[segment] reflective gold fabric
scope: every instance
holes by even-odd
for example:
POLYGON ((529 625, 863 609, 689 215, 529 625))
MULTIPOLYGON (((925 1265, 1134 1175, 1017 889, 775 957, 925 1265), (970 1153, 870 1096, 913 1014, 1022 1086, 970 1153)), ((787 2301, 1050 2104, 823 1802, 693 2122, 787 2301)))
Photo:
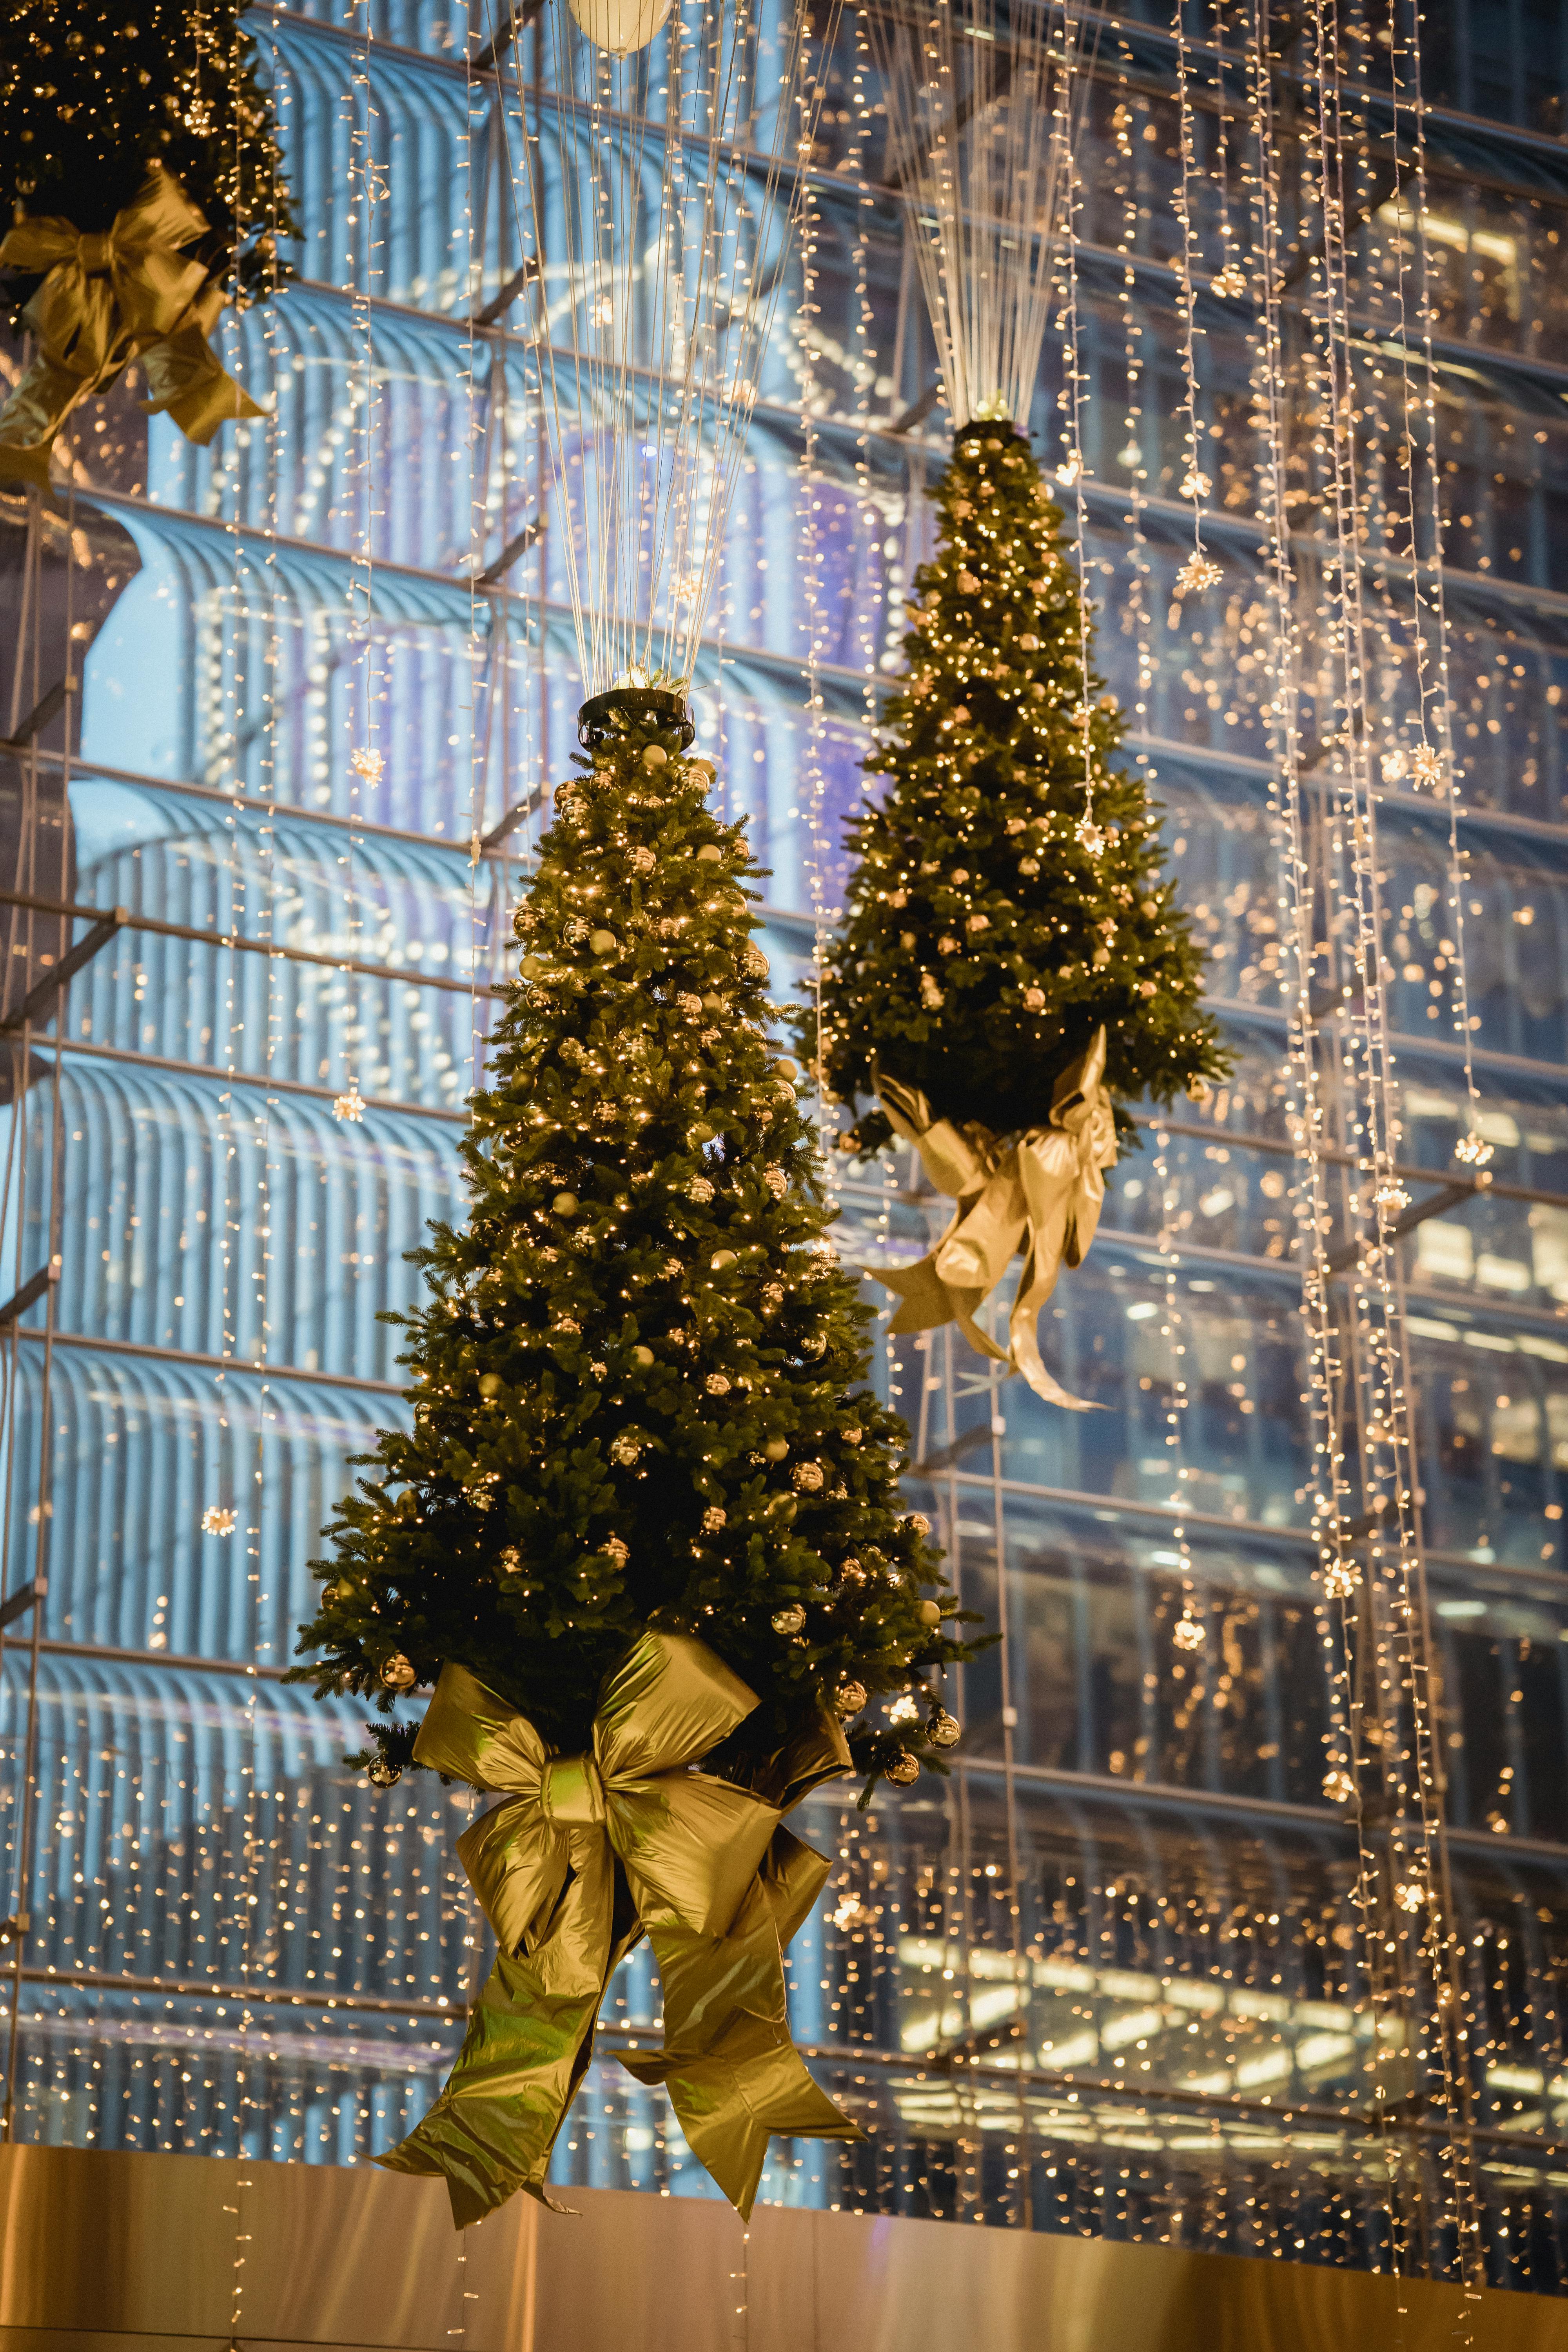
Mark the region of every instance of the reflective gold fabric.
POLYGON ((1041 1398, 1075 1411, 1091 1410, 1088 1402, 1068 1393, 1043 1364, 1037 1321, 1062 1267, 1080 1265, 1098 1227, 1105 1193, 1104 1173, 1117 1160, 1114 1116, 1103 1082, 1107 1035, 1100 1026, 1087 1051, 1058 1078, 1047 1120, 1003 1154, 984 1130, 931 1120, 926 1097, 884 1076, 878 1079, 879 1098, 898 1136, 914 1146, 934 1187, 958 1205, 936 1247, 913 1266, 897 1271, 878 1270, 877 1279, 904 1300, 889 1327, 894 1333, 915 1332, 956 1321, 976 1351, 1020 1372, 1041 1398), (1002 1349, 979 1328, 975 1315, 1022 1247, 1025 1263, 1009 1319, 1009 1346, 1002 1349))
MULTIPOLYGON (((831 1865, 781 1826, 782 1806, 692 1768, 755 1708, 755 1697, 705 1645, 691 1637, 647 1633, 605 1680, 587 1755, 552 1756, 533 1727, 461 1665, 444 1666, 415 1748, 417 1761, 505 1798, 460 1838, 458 1850, 498 1937, 498 1955, 453 2073, 430 2115, 382 2163, 397 2171, 445 2174, 458 2227, 479 2219, 521 2188, 542 2198, 552 2145, 592 2054, 595 2022, 610 1974, 644 1932, 651 1939, 663 1986, 665 2047, 623 2059, 641 2082, 665 2082, 692 2149, 743 2215, 751 2211, 771 2131, 838 2138, 862 2136, 812 2080, 788 2035, 783 1949, 810 1910, 831 1865)), ((849 1765, 841 1727, 828 1717, 773 1761, 786 1804, 849 1765)))
POLYGON ((83 398, 107 389, 133 358, 143 363, 151 397, 141 404, 150 413, 169 412, 189 439, 205 444, 226 417, 255 417, 264 413, 223 369, 206 342, 224 304, 221 288, 206 285, 206 268, 180 250, 205 231, 208 223, 171 174, 153 168, 136 196, 105 233, 82 233, 58 215, 24 219, 0 241, 0 261, 17 271, 45 274, 22 316, 38 342, 37 353, 0 411, 0 477, 47 488, 49 450, 68 415, 83 398))

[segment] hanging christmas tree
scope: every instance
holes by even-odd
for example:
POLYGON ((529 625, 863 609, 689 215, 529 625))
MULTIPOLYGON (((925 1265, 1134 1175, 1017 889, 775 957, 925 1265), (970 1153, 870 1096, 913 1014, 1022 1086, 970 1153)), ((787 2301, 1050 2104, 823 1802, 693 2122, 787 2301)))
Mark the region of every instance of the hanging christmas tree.
POLYGON ((1113 1097, 1169 1099, 1223 1074, 1227 1065, 1214 1020, 1200 1004, 1205 958, 1166 876, 1157 815, 1140 779, 1114 765, 1124 720, 1083 655, 1089 634, 1056 509, 1026 439, 1004 423, 967 425, 933 493, 940 517, 937 555, 917 573, 903 685, 886 705, 884 740, 865 764, 888 788, 853 824, 847 916, 823 971, 820 1031, 809 1011, 803 1034, 833 1093, 859 1110, 847 1136, 850 1148, 871 1152, 891 1138, 888 1083, 922 1095, 931 1118, 1015 1137, 1046 1123, 1057 1085, 1104 1032, 1103 1084, 1113 1097))
POLYGON ((206 343, 226 300, 262 300, 279 278, 278 242, 295 234, 272 107, 236 0, 214 0, 195 8, 163 0, 125 0, 108 9, 79 0, 18 0, 0 24, 0 219, 15 223, 0 244, 0 269, 14 325, 32 332, 36 356, 0 414, 0 477, 47 487, 49 446, 72 407, 142 362, 152 411, 168 411, 191 438, 206 441, 225 418, 261 414, 227 377, 206 343))
MULTIPOLYGON (((826 1704, 847 1719, 856 1766, 898 1778, 952 1734, 926 1678, 958 1652, 946 1633, 923 1522, 900 1507, 904 1429, 866 1386, 869 1311, 836 1260, 793 1064, 768 1044, 767 961, 755 945, 743 827, 721 825, 707 806, 708 763, 682 759, 671 696, 619 697, 590 772, 562 792, 518 929, 527 947, 462 1149, 471 1213, 420 1253, 431 1297, 405 1320, 415 1400, 412 1429, 387 1433, 336 1525, 320 1613, 303 1633, 319 1686, 391 1696, 454 1659, 473 1669, 563 1748, 584 1744, 602 1676, 647 1627, 699 1635, 763 1701, 721 1761, 725 1773, 745 1780, 826 1704), (895 1725, 865 1708, 874 1696, 902 1697, 895 1725)), ((407 1735, 377 1726, 383 1757, 401 1763, 407 1735)))
POLYGON ((657 690, 605 695, 584 708, 592 768, 562 793, 518 929, 527 947, 463 1150, 471 1213, 421 1253, 430 1297, 406 1321, 413 1427, 386 1433, 335 1525, 320 1611, 300 1639, 319 1690, 374 1693, 384 1717, 401 1692, 436 1683, 418 1736, 382 1719, 367 1762, 384 1785, 413 1759, 504 1797, 459 1843, 499 1940, 495 1966, 452 2076, 431 2115, 384 2162, 446 2176, 459 2226, 523 2187, 542 2195, 552 2145, 588 2061, 599 2004, 620 1957, 646 1931, 660 1969, 664 2046, 625 2058, 643 2081, 665 2083, 690 2144, 735 2204, 749 2212, 771 2132, 856 2137, 857 2128, 814 2084, 790 2041, 781 1954, 818 1895, 830 1866, 781 1825, 809 1789, 850 1767, 907 1784, 959 1736, 931 1678, 963 1654, 920 1516, 899 1506, 904 1431, 866 1386, 868 1311, 835 1258, 793 1063, 772 1048, 742 828, 715 820, 679 699, 657 690))

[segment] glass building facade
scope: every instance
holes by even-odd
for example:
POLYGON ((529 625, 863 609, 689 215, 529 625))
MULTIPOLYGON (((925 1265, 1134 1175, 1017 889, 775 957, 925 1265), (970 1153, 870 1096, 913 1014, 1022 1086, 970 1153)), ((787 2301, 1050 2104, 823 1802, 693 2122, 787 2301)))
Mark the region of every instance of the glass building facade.
MULTIPOLYGON (((229 320, 225 355, 272 413, 209 448, 140 414, 133 382, 77 414, 60 513, 2 509, 6 1598, 0 1633, 7 2120, 16 2139, 347 2163, 388 2146, 433 2098, 485 1953, 453 1850, 470 1800, 421 1775, 374 1791, 341 1760, 360 1731, 284 1681, 320 1533, 370 1432, 405 1411, 383 1317, 412 1297, 426 1222, 462 1213, 456 1147, 551 782, 566 772, 579 697, 509 177, 523 131, 549 144, 534 35, 496 33, 437 0, 258 10, 301 240, 277 300, 229 320)), ((877 1365, 911 1429, 910 1494, 1001 1641, 964 1675, 952 1779, 898 1797, 818 1794, 803 1832, 838 1858, 824 1912, 792 1957, 796 2038, 872 2136, 863 2147, 775 2144, 764 2197, 1281 2254, 1286 2260, 1442 2266, 1449 2126, 1413 2074, 1375 2124, 1368 2082, 1403 2045, 1363 1979, 1352 1828, 1322 1792, 1332 1724, 1310 1495, 1258 513, 1258 316, 1219 298, 1222 203, 1249 233, 1240 15, 1193 8, 1206 545, 1225 569, 1201 616, 1173 584, 1191 546, 1182 495, 1176 48, 1167 14, 1102 15, 1088 99, 1079 234, 1086 489, 1100 660, 1212 954, 1210 992, 1237 1055, 1232 1079, 1152 1131, 1113 1177, 1093 1255, 1054 1300, 1047 1354, 1097 1412, 1050 1410, 941 1332, 877 1365)), ((1561 10, 1458 5, 1431 12, 1425 55, 1426 235, 1470 1035, 1494 1182, 1425 1217, 1401 1244, 1454 1914, 1469 2021, 1468 2151, 1499 2284, 1562 2285, 1568 2102, 1568 44, 1561 10)), ((808 982, 815 939, 839 902, 841 824, 928 542, 923 488, 942 462, 933 373, 897 196, 882 186, 877 89, 851 24, 827 61, 803 257, 786 289, 696 690, 701 743, 771 875, 764 914, 780 990, 808 982)), ((1397 1078, 1411 1167, 1444 1181, 1467 1111, 1447 934, 1447 808, 1395 785, 1384 797, 1397 1078)), ((662 2101, 613 2061, 657 2011, 634 1954, 557 2162, 563 2180, 709 2193, 662 2101)), ((942 1206, 894 1172, 841 1185, 843 1255, 867 1265, 918 1249, 942 1206)), ((1394 343, 1390 224, 1403 200, 1373 179, 1354 222, 1352 320, 1369 373, 1394 343)), ((1405 659, 1392 555, 1373 583, 1391 694, 1405 659)), ((1053 339, 1034 421, 1052 436, 1062 356, 1053 339)), ((1307 496, 1293 519, 1304 562, 1325 526, 1307 496)))

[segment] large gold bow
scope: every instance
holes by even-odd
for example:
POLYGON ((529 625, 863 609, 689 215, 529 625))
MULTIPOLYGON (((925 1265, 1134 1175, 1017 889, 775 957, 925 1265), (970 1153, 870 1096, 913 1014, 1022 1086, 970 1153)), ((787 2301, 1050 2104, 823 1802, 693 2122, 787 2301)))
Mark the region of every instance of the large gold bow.
POLYGON ((82 399, 106 390, 133 358, 142 361, 152 396, 141 405, 150 414, 168 411, 190 440, 207 443, 224 419, 265 414, 226 373, 206 341, 225 302, 222 287, 208 283, 206 268, 180 250, 205 232, 207 222, 172 174, 153 167, 137 194, 103 234, 84 234, 58 215, 24 218, 0 241, 0 263, 17 271, 46 274, 22 314, 37 340, 38 351, 0 411, 0 477, 47 488, 49 450, 68 415, 82 399))
POLYGON ((914 1146, 933 1185, 959 1205, 940 1241, 916 1265, 898 1271, 878 1270, 877 1279, 904 1300, 889 1327, 894 1333, 920 1331, 956 1320, 975 1350, 1019 1372, 1043 1399, 1078 1412, 1094 1408, 1064 1390, 1042 1362, 1037 1320, 1063 1266, 1079 1265, 1093 1239, 1104 1201, 1104 1171, 1117 1160, 1114 1113, 1103 1082, 1107 1034, 1101 1025, 1086 1051, 1058 1077, 1047 1125, 1029 1130, 1015 1147, 1001 1154, 985 1130, 931 1120, 926 1097, 882 1075, 878 1081, 879 1098, 897 1134, 914 1146), (1003 1277, 1022 1245, 1026 1260, 1009 1319, 1009 1347, 998 1347, 975 1322, 976 1310, 1003 1277))
POLYGON ((813 2081, 789 2037, 782 1950, 810 1910, 831 1865, 780 1826, 783 1810, 849 1764, 842 1731, 830 1717, 775 1761, 774 1802, 691 1768, 755 1708, 755 1696, 692 1637, 647 1633, 605 1681, 587 1754, 552 1756, 532 1725, 459 1664, 445 1665, 415 1747, 417 1761, 506 1798, 462 1835, 458 1850, 498 1937, 498 1955, 454 2070, 430 2115, 381 2162, 396 2171, 446 2175, 456 2225, 475 2221, 521 2189, 542 2198, 552 2147, 592 2056, 595 2023, 612 1971, 645 1931, 661 1971, 665 2046, 623 2061, 642 2082, 664 2081, 692 2149, 742 2214, 750 2215, 771 2131, 826 2138, 863 2136, 813 2081))

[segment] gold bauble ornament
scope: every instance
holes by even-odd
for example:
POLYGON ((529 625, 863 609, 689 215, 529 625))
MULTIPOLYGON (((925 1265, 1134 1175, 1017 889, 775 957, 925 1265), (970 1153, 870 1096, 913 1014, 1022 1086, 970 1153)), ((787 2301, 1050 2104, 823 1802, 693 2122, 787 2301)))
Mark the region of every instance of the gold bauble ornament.
POLYGON ((915 1756, 907 1750, 901 1750, 884 1769, 884 1777, 895 1786, 905 1787, 911 1785, 918 1780, 921 1768, 915 1756))
POLYGON ((399 1692, 413 1688, 417 1679, 416 1671, 407 1657, 401 1654, 393 1654, 384 1663, 380 1670, 380 1679, 384 1687, 399 1692))
POLYGON ((798 1604, 792 1604, 774 1612, 772 1619, 773 1629, 781 1635, 792 1636, 800 1633, 805 1622, 805 1610, 798 1604))
POLYGON ((836 1713, 842 1718, 847 1719, 860 1713, 868 1705, 868 1693, 864 1685, 856 1680, 847 1680, 839 1685, 834 1695, 833 1703, 836 1713))
POLYGON ((958 1719, 944 1709, 938 1708, 927 1725, 927 1738, 932 1746, 942 1749, 951 1748, 958 1743, 962 1733, 962 1727, 958 1719))
POLYGON ((401 1778, 401 1769, 384 1757, 379 1756, 373 1759, 367 1768, 367 1777, 373 1785, 381 1789, 387 1789, 395 1784, 401 1778))

